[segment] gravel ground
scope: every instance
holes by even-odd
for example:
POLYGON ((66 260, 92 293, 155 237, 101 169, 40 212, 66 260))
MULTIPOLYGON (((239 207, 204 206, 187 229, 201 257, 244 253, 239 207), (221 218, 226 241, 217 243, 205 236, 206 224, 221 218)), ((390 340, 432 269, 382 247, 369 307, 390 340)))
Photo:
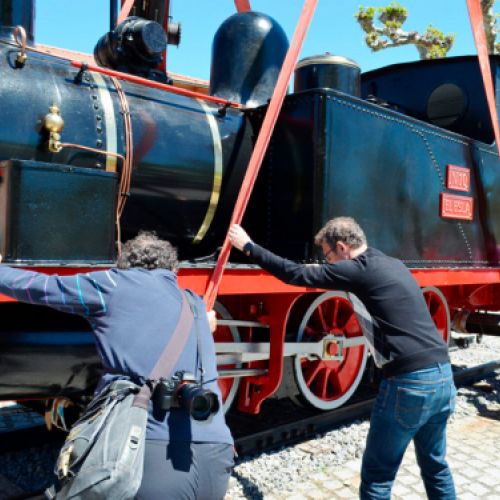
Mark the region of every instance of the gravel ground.
MULTIPOLYGON (((341 427, 324 435, 318 435, 315 439, 269 453, 265 453, 238 461, 233 474, 226 500, 261 499, 266 495, 291 492, 297 482, 305 481, 312 473, 321 472, 329 467, 342 464, 362 455, 369 425, 368 421, 356 421, 348 425, 341 427)), ((0 474, 25 490, 32 490, 45 487, 50 479, 53 465, 59 449, 51 444, 16 452, 0 454, 0 474)), ((452 420, 498 409, 500 405, 500 372, 485 383, 480 383, 471 388, 460 388, 458 393, 456 412, 452 420)), ((454 366, 467 367, 500 359, 500 338, 485 337, 481 343, 472 345, 469 349, 453 351, 451 356, 454 366)), ((0 500, 5 497, 0 493, 0 500)))
MULTIPOLYGON (((357 421, 320 436, 315 439, 273 452, 242 460, 236 465, 226 499, 231 500, 249 499, 254 500, 262 499, 265 495, 292 492, 297 482, 305 482, 312 473, 322 472, 328 467, 342 464, 350 460, 361 457, 364 450, 369 421, 357 421)), ((488 379, 488 384, 480 383, 473 387, 460 388, 458 392, 456 411, 451 421, 500 408, 500 373, 488 379)), ((483 337, 482 342, 465 349, 456 350, 450 353, 452 363, 456 366, 465 368, 500 359, 500 338, 490 337, 483 337)))

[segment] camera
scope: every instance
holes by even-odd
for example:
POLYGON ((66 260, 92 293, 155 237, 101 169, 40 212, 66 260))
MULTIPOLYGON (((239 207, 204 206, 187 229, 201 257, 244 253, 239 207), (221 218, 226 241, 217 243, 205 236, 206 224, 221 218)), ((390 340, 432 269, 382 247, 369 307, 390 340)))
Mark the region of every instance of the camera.
POLYGON ((158 382, 154 390, 153 397, 153 404, 160 409, 166 411, 176 408, 181 408, 187 410, 193 419, 200 421, 207 420, 211 414, 216 413, 219 409, 220 405, 217 395, 208 389, 203 388, 191 372, 177 371, 170 379, 161 378, 158 382))

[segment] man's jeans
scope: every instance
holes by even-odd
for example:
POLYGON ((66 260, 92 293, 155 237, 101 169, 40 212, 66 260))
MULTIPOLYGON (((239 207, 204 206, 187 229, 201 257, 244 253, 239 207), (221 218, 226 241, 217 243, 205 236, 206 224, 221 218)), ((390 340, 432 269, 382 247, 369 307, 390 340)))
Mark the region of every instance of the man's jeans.
POLYGON ((429 499, 456 499, 452 475, 445 459, 446 449, 446 426, 449 415, 454 411, 456 395, 450 363, 432 365, 426 368, 382 380, 376 401, 372 411, 370 428, 362 464, 360 492, 360 499, 390 499, 392 485, 408 444, 413 439, 418 463, 429 499))

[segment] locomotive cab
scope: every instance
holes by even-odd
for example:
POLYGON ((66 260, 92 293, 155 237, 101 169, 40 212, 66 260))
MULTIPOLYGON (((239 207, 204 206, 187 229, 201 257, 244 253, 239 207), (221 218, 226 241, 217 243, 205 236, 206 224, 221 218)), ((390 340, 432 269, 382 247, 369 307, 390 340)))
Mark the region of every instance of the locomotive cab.
MULTIPOLYGON (((478 91, 482 86, 482 79, 477 57, 464 56, 394 65, 365 73, 362 77, 362 97, 396 110, 420 120, 472 139, 489 144, 493 142, 494 136, 485 94, 478 91)), ((493 55, 490 59, 495 85, 497 87, 500 59, 493 55)))

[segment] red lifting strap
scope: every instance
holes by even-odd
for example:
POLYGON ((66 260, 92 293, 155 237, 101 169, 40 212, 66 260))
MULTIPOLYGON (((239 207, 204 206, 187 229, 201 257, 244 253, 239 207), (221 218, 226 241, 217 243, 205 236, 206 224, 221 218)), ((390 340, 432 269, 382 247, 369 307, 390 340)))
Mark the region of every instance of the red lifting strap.
POLYGON ((246 12, 251 10, 250 4, 249 0, 234 0, 234 2, 238 12, 246 12))
POLYGON ((485 90, 491 119, 498 153, 500 154, 500 139, 497 110, 496 109, 494 87, 491 73, 489 57, 485 33, 484 28, 483 17, 480 0, 467 0, 468 9, 475 42, 477 50, 482 77, 485 90))
MULTIPOLYGON (((317 4, 317 0, 305 0, 303 8, 291 43, 277 81, 274 91, 247 168, 231 219, 230 225, 241 223, 246 208, 261 165, 286 94, 289 83, 306 34, 309 27, 317 4)), ((225 266, 228 260, 231 247, 227 233, 223 246, 205 293, 204 299, 208 310, 213 308, 225 266)))
POLYGON ((117 25, 118 25, 124 21, 129 15, 132 8, 135 0, 122 0, 122 7, 117 20, 117 25))

